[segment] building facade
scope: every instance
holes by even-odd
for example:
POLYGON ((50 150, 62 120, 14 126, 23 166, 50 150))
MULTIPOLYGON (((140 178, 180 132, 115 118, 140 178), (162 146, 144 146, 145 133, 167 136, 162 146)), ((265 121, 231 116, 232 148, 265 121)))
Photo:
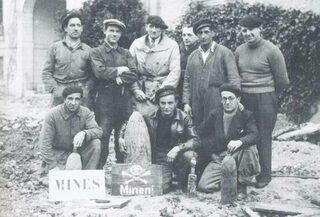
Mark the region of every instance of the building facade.
MULTIPOLYGON (((57 22, 57 17, 62 10, 80 8, 85 0, 0 0, 0 93, 20 97, 26 95, 31 92, 44 89, 41 80, 41 73, 44 62, 46 58, 48 48, 51 43, 62 38, 62 33, 60 27, 60 23, 57 22)), ((223 4, 235 0, 141 0, 148 14, 156 15, 160 15, 170 27, 172 30, 178 22, 181 16, 186 10, 190 3, 198 1, 210 6, 219 4, 223 4)), ((304 11, 311 10, 320 14, 320 7, 319 0, 242 0, 251 3, 257 3, 272 4, 283 7, 287 9, 299 9, 304 11)))

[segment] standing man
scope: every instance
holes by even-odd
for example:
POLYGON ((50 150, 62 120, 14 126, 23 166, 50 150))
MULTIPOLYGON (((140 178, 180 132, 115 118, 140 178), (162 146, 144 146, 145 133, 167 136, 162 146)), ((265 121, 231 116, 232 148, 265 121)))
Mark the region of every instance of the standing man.
POLYGON ((272 132, 274 128, 277 116, 277 97, 289 83, 284 57, 278 47, 268 41, 263 39, 260 34, 262 21, 257 16, 250 15, 240 20, 241 32, 246 42, 238 47, 235 54, 241 79, 242 93, 243 91, 242 102, 244 106, 252 111, 256 120, 260 136, 260 140, 258 143, 258 147, 261 169, 261 174, 257 178, 256 188, 264 188, 271 180, 272 132))
POLYGON ((65 87, 74 86, 78 86, 82 88, 84 92, 82 101, 83 105, 91 109, 93 99, 91 91, 93 87, 92 72, 90 66, 90 60, 89 55, 90 47, 81 41, 80 37, 83 30, 82 21, 80 14, 73 12, 67 14, 62 23, 62 29, 66 34, 64 39, 54 43, 49 47, 48 56, 43 69, 42 76, 42 80, 45 86, 45 89, 52 94, 52 99, 51 101, 52 107, 63 103, 62 92, 65 87))
POLYGON ((178 107, 183 109, 183 105, 181 101, 183 92, 183 84, 184 78, 187 62, 189 56, 198 46, 198 40, 197 36, 193 33, 193 31, 192 27, 188 26, 183 26, 182 29, 182 41, 179 46, 180 52, 180 58, 181 74, 179 84, 177 90, 178 96, 180 97, 180 101, 178 105, 178 107))
POLYGON ((213 25, 212 21, 208 19, 197 21, 193 27, 193 32, 198 36, 200 44, 199 48, 192 53, 189 57, 186 69, 183 87, 183 95, 184 111, 192 115, 196 126, 197 126, 208 117, 210 111, 220 106, 221 106, 221 98, 218 88, 225 83, 231 83, 239 87, 240 87, 240 80, 234 56, 232 52, 227 48, 214 42, 212 38, 213 36, 213 25))
MULTIPOLYGON (((90 53, 92 68, 97 81, 97 96, 95 104, 95 111, 99 125, 103 128, 103 145, 99 167, 102 168, 106 161, 109 151, 109 140, 113 129, 114 129, 116 135, 117 133, 123 123, 128 120, 132 112, 132 108, 130 99, 131 95, 130 90, 131 86, 137 79, 136 71, 134 61, 129 51, 119 46, 118 42, 122 34, 126 28, 125 24, 116 19, 108 19, 103 21, 103 31, 105 35, 104 43, 96 48, 92 49, 90 53)), ((123 162, 123 157, 119 150, 118 140, 115 134, 115 149, 117 162, 119 163, 123 162)))
MULTIPOLYGON (((176 89, 172 86, 165 86, 156 92, 156 101, 159 107, 160 108, 150 116, 145 116, 145 120, 147 125, 151 141, 152 163, 155 164, 159 164, 164 166, 164 175, 169 177, 165 187, 165 191, 169 190, 172 177, 172 171, 175 171, 178 176, 179 187, 185 192, 187 189, 187 181, 191 166, 190 162, 192 157, 196 157, 198 155, 193 151, 199 144, 199 138, 195 130, 191 118, 184 113, 184 112, 177 108, 177 100, 176 89)), ((125 151, 125 146, 120 149, 125 151)))
POLYGON ((95 120, 94 114, 87 108, 80 105, 83 95, 83 91, 81 87, 75 86, 67 87, 63 90, 62 95, 64 103, 52 108, 45 117, 40 137, 40 149, 44 162, 44 167, 50 170, 56 167, 60 169, 64 169, 69 155, 75 149, 80 153, 83 167, 83 169, 97 169, 99 161, 101 146, 100 139, 102 135, 102 130, 98 125, 95 120))
POLYGON ((201 146, 206 155, 206 160, 210 162, 206 167, 201 177, 198 185, 198 189, 205 192, 211 192, 219 188, 220 179, 215 171, 220 170, 222 161, 228 152, 236 161, 238 176, 238 195, 239 199, 243 199, 246 195, 246 186, 255 182, 255 177, 259 174, 260 170, 259 159, 256 144, 258 142, 259 134, 252 112, 239 108, 240 100, 240 89, 234 85, 228 84, 223 84, 220 88, 222 108, 211 111, 209 118, 199 126, 199 133, 203 138, 213 133, 215 140, 208 146, 201 146))
POLYGON ((145 115, 150 115, 159 108, 155 102, 155 94, 158 89, 166 85, 170 85, 177 88, 180 77, 180 56, 178 44, 173 40, 167 37, 164 32, 168 27, 164 22, 160 16, 149 16, 146 23, 146 28, 147 34, 135 40, 132 44, 129 50, 134 58, 138 70, 139 80, 134 88, 134 108, 142 114, 145 115))

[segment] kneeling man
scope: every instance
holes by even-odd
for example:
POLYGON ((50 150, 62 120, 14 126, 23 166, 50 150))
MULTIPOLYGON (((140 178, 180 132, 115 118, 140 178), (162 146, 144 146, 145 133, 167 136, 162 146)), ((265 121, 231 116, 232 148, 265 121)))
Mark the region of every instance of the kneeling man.
POLYGON ((226 155, 228 153, 232 155, 236 162, 238 173, 238 197, 242 198, 246 196, 246 186, 249 184, 254 184, 256 175, 260 174, 260 168, 256 144, 259 140, 259 135, 254 118, 251 112, 243 108, 243 107, 240 103, 240 89, 234 85, 228 84, 223 84, 219 89, 221 96, 222 107, 219 108, 211 112, 207 120, 199 126, 199 132, 201 139, 206 138, 209 134, 213 134, 214 138, 214 142, 208 147, 201 147, 200 150, 201 156, 207 156, 209 163, 206 167, 200 179, 198 186, 198 190, 208 192, 219 189, 219 184, 216 177, 219 172, 214 172, 220 169, 222 160, 226 155))
MULTIPOLYGON (((172 174, 172 170, 177 174, 179 186, 184 192, 187 190, 187 184, 188 174, 190 171, 190 162, 192 158, 197 156, 193 150, 199 145, 199 138, 196 132, 191 118, 185 113, 179 109, 177 107, 178 100, 176 90, 173 86, 165 86, 156 92, 156 101, 159 105, 159 109, 149 117, 145 117, 146 123, 147 124, 150 136, 152 149, 152 164, 159 164, 164 166, 164 174, 168 176, 168 184, 171 184, 172 174)), ((169 190, 170 185, 166 187, 169 190)))
POLYGON ((80 105, 83 95, 83 91, 81 87, 73 86, 71 87, 66 87, 63 91, 62 95, 64 99, 64 103, 52 108, 48 113, 45 118, 41 133, 40 149, 46 168, 51 169, 57 167, 60 169, 65 169, 66 162, 69 155, 74 149, 81 155, 82 167, 84 169, 96 169, 99 162, 101 149, 101 144, 99 139, 102 137, 102 130, 98 125, 95 120, 94 114, 87 108, 80 105))

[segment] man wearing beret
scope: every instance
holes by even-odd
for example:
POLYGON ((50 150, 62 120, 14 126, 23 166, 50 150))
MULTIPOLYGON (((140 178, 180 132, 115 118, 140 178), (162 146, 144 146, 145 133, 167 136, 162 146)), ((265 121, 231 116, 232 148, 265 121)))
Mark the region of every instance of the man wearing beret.
POLYGON ((209 192, 219 189, 219 187, 221 180, 219 171, 221 167, 221 162, 228 152, 236 161, 238 173, 238 195, 239 199, 243 199, 246 195, 246 185, 255 183, 255 177, 259 174, 260 170, 258 152, 256 147, 259 137, 258 130, 252 112, 249 111, 240 106, 240 90, 238 87, 231 84, 223 84, 219 89, 221 97, 222 108, 211 111, 208 119, 201 124, 198 129, 201 138, 207 137, 208 135, 213 134, 214 138, 214 142, 205 146, 202 144, 200 151, 205 158, 203 160, 210 163, 206 167, 199 181, 198 188, 200 191, 209 192))
POLYGON ((135 40, 129 49, 135 60, 139 76, 139 80, 134 89, 134 109, 145 115, 150 115, 159 108, 155 102, 155 94, 158 89, 166 85, 169 85, 177 88, 180 77, 180 58, 179 47, 176 42, 165 35, 164 32, 168 27, 164 22, 160 16, 149 16, 146 23, 146 28, 147 34, 135 40))
POLYGON ((178 176, 179 187, 185 192, 187 189, 187 184, 188 174, 190 171, 190 162, 193 157, 197 158, 197 154, 193 151, 199 144, 199 138, 195 130, 191 118, 184 113, 184 112, 177 108, 178 98, 177 100, 176 89, 172 86, 165 86, 159 89, 156 94, 156 101, 159 107, 160 108, 150 116, 144 116, 148 129, 151 141, 152 163, 163 165, 164 169, 164 175, 168 178, 163 190, 167 193, 170 189, 170 185, 172 177, 172 171, 175 171, 178 176))
POLYGON ((241 32, 246 42, 237 48, 235 54, 238 67, 241 78, 242 96, 242 102, 244 106, 252 111, 256 120, 260 136, 260 140, 258 143, 258 149, 260 158, 261 174, 257 178, 258 181, 256 185, 257 188, 264 188, 271 180, 272 132, 274 128, 277 116, 277 97, 289 83, 284 57, 279 48, 269 41, 263 39, 260 35, 262 20, 254 15, 250 15, 243 18, 240 22, 241 32))
POLYGON ((231 83, 240 88, 240 80, 234 56, 230 50, 224 46, 220 45, 213 41, 213 22, 208 19, 198 21, 194 24, 193 29, 194 33, 198 36, 200 44, 199 48, 197 49, 189 56, 186 69, 183 87, 183 95, 184 111, 192 115, 196 126, 197 126, 208 117, 210 111, 220 106, 221 106, 220 100, 221 100, 218 88, 225 83, 231 83))
MULTIPOLYGON (((105 36, 104 43, 90 52, 91 62, 94 74, 97 80, 97 95, 95 103, 95 111, 97 120, 103 131, 103 147, 100 161, 99 168, 103 167, 106 161, 109 151, 109 140, 113 129, 116 135, 117 133, 123 123, 128 120, 132 112, 132 106, 130 101, 132 84, 137 80, 137 75, 134 60, 128 50, 123 48, 118 45, 119 40, 126 28, 125 24, 116 19, 108 19, 103 21, 103 29, 105 36)), ((123 162, 123 156, 119 151, 118 138, 115 134, 115 149, 117 162, 119 163, 123 162)))
POLYGON ((100 139, 102 135, 102 130, 96 122, 93 112, 87 108, 80 105, 83 95, 83 91, 81 87, 75 86, 67 87, 63 90, 62 95, 64 103, 52 108, 47 114, 45 118, 40 136, 40 150, 44 161, 43 165, 48 170, 55 168, 64 169, 69 155, 75 149, 81 156, 83 169, 97 169, 98 164, 99 162, 101 147, 100 139))
POLYGON ((80 37, 83 30, 81 15, 75 12, 66 15, 62 23, 62 29, 66 34, 64 39, 54 43, 49 47, 48 56, 43 69, 42 76, 42 80, 45 86, 45 89, 52 94, 52 99, 51 101, 52 107, 63 103, 62 92, 65 87, 72 86, 81 86, 84 92, 82 101, 83 105, 91 109, 93 102, 92 92, 93 84, 93 77, 91 68, 89 55, 90 47, 81 41, 80 37))

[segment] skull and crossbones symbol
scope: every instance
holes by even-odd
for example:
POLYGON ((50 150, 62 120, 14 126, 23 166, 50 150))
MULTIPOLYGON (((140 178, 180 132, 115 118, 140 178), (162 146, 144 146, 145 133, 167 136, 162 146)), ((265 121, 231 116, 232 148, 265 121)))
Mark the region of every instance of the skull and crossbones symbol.
POLYGON ((146 176, 151 175, 151 174, 150 170, 146 171, 140 166, 138 165, 134 165, 129 169, 129 173, 125 171, 122 171, 122 176, 131 178, 129 180, 125 181, 125 184, 128 184, 134 181, 139 181, 145 184, 147 184, 147 180, 140 178, 146 176))

